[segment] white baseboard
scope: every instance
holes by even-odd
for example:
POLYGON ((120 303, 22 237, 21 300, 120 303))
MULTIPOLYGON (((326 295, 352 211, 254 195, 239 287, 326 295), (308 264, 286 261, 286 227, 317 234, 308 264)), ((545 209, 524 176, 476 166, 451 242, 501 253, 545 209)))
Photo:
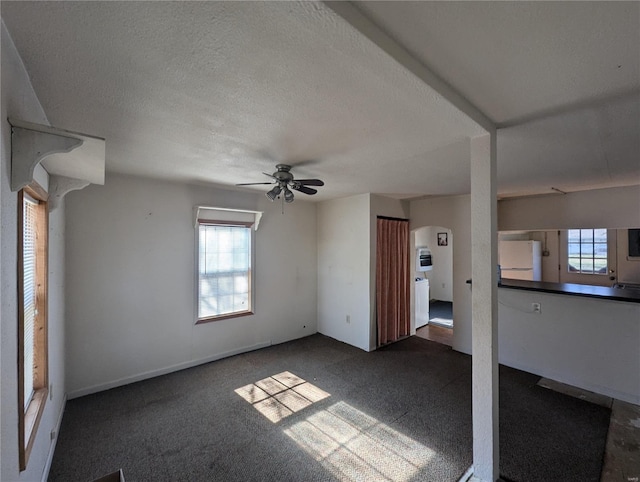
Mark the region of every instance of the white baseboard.
POLYGON ((72 399, 110 389, 151 378, 193 367, 221 359, 267 347, 272 345, 272 341, 266 341, 251 346, 243 347, 214 355, 196 360, 192 360, 156 370, 153 370, 111 381, 72 391, 67 394, 68 399, 72 399))
POLYGON ((43 471, 42 482, 47 482, 57 442, 59 435, 65 409, 66 405, 67 398, 66 394, 63 395, 63 399, 60 412, 59 411, 58 417, 55 428, 56 434, 55 438, 51 442, 45 466, 43 471))
POLYGON ((461 477, 458 481, 459 482, 467 482, 471 480, 472 480, 473 474, 474 473, 473 466, 470 466, 467 470, 461 477))

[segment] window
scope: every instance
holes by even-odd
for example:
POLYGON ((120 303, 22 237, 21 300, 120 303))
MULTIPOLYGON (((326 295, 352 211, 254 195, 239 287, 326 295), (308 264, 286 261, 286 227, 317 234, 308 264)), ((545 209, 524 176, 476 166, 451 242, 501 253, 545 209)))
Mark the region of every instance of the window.
POLYGON ((19 239, 18 288, 19 307, 18 312, 18 363, 19 407, 20 411, 19 424, 19 452, 20 470, 25 469, 46 400, 48 389, 47 318, 48 213, 46 195, 42 188, 35 185, 19 192, 19 239))
POLYGON ((198 220, 198 323, 251 314, 251 283, 252 223, 241 223, 208 221, 198 220))
POLYGON ((568 272, 588 274, 607 274, 607 229, 570 229, 568 232, 568 272))

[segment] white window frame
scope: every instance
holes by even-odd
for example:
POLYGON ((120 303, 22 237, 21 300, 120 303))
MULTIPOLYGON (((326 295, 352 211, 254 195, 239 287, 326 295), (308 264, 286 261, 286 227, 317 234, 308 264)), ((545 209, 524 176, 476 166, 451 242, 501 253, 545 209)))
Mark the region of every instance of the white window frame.
POLYGON ((195 325, 245 316, 254 315, 255 297, 255 278, 254 274, 255 260, 255 232, 250 232, 250 242, 249 290, 248 309, 240 311, 199 318, 200 290, 200 234, 200 225, 235 226, 247 227, 253 231, 257 230, 262 212, 224 208, 198 206, 194 209, 195 245, 195 285, 194 293, 195 325))

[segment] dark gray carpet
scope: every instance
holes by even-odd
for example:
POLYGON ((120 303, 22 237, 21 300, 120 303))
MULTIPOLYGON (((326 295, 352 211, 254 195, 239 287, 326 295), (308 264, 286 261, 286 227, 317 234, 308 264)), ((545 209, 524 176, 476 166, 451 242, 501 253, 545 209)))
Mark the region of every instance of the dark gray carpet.
MULTIPOLYGON (((424 339, 413 337, 369 354, 321 335, 312 336, 67 402, 50 474, 50 481, 88 481, 122 467, 127 481, 316 481, 355 480, 456 481, 472 463, 471 358, 424 339), (251 404, 234 391, 265 379, 274 384, 273 376, 287 371, 307 381, 277 378, 292 387, 262 401, 258 395, 251 404), (286 415, 286 408, 276 403, 269 412, 263 408, 277 397, 295 412, 274 423, 256 408, 274 419, 286 415), (322 391, 310 391, 309 383, 322 391)), ((501 470, 510 481, 598 481, 610 412, 606 409, 535 386, 538 377, 515 370, 501 368, 501 470)), ((257 384, 269 391, 272 385, 257 384)), ((254 396, 260 392, 252 386, 254 396)))
POLYGON ((504 479, 515 482, 584 481, 600 482, 600 478, 611 411, 607 408, 553 391, 536 385, 540 377, 522 371, 500 366, 500 472, 504 479))

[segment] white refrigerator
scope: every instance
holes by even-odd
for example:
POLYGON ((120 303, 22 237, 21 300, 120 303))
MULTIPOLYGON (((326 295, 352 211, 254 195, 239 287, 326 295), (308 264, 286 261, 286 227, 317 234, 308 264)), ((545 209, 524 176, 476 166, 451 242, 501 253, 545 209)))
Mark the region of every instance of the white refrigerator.
POLYGON ((501 277, 504 279, 511 279, 537 281, 541 281, 541 245, 540 241, 526 240, 521 241, 499 241, 499 263, 501 270, 501 277))

